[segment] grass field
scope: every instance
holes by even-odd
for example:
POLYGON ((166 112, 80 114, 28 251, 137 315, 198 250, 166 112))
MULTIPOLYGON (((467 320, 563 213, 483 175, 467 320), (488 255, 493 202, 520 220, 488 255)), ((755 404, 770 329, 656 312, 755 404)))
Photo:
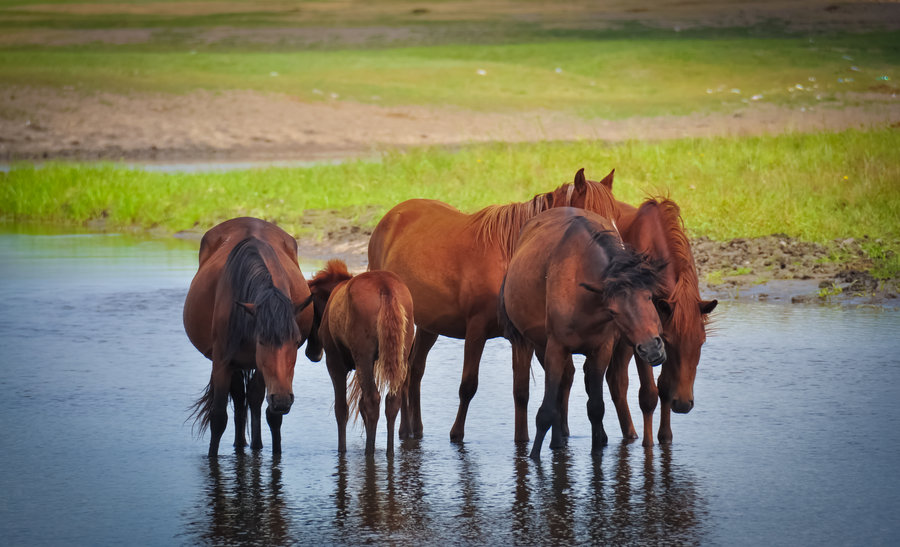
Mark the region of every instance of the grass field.
MULTIPOLYGON (((741 28, 675 28, 624 22, 610 26, 579 21, 583 1, 570 11, 548 14, 553 7, 539 2, 284 2, 280 1, 160 2, 145 1, 76 3, 0 0, 0 83, 12 86, 46 86, 92 93, 158 92, 168 94, 239 89, 287 94, 301 101, 335 100, 388 105, 450 105, 478 112, 556 111, 588 118, 608 119, 718 111, 732 112, 750 102, 831 109, 861 103, 877 108, 898 92, 900 45, 897 31, 795 32, 767 23, 741 28), (351 29, 321 42, 308 37, 308 29, 351 29), (30 39, 64 31, 78 34, 74 43, 30 39), (509 16, 524 9, 547 16, 540 21, 509 16), (106 40, 103 30, 147 30, 106 40), (297 33, 267 41, 258 39, 285 27, 297 33), (353 28, 366 28, 372 35, 363 43, 354 42, 353 28), (222 28, 233 30, 208 40, 222 28)), ((0 176, 0 215, 7 220, 81 223, 102 217, 109 226, 159 227, 168 230, 203 229, 232 216, 251 215, 274 220, 299 236, 320 237, 326 227, 308 220, 307 211, 332 211, 370 226, 393 204, 412 197, 436 197, 469 212, 488 204, 524 200, 569 180, 580 166, 596 179, 617 168, 616 195, 635 204, 648 193, 667 193, 681 204, 689 232, 718 239, 781 233, 813 241, 865 236, 884 241, 871 253, 896 262, 900 200, 900 133, 894 129, 771 137, 691 139, 609 145, 597 142, 477 145, 454 151, 426 147, 388 154, 379 162, 355 162, 299 169, 274 168, 215 174, 159 174, 109 165, 50 164, 37 169, 23 164, 0 176)))
POLYGON ((575 169, 585 166, 590 178, 599 179, 611 168, 618 169, 614 190, 618 198, 635 204, 648 194, 667 194, 680 203, 690 233, 720 239, 783 233, 817 242, 842 237, 896 238, 900 211, 900 164, 897 160, 900 132, 894 129, 881 130, 749 138, 685 139, 651 143, 633 141, 611 146, 598 142, 480 145, 454 151, 425 147, 388 155, 380 162, 357 161, 304 168, 274 168, 199 174, 162 174, 107 165, 50 164, 40 168, 21 165, 0 176, 0 212, 9 219, 77 223, 104 217, 113 226, 161 227, 173 231, 195 227, 206 228, 232 216, 249 215, 270 219, 297 233, 304 232, 304 210, 336 210, 352 216, 368 211, 374 214, 360 222, 372 224, 386 210, 403 199, 425 197, 441 199, 469 212, 489 204, 522 201, 572 179, 575 169))

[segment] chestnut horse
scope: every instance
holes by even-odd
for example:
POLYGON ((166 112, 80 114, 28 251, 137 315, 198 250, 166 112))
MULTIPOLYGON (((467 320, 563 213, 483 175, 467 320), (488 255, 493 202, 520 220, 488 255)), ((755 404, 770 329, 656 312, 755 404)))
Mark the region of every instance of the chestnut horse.
MULTIPOLYGON (((311 295, 298 264, 297 243, 291 236, 276 226, 260 219, 244 217, 228 220, 210 229, 202 238, 199 254, 199 268, 192 282, 184 304, 183 319, 186 333, 193 345, 212 362, 211 378, 204 393, 194 406, 194 415, 202 433, 208 427, 211 431, 209 457, 217 456, 220 439, 227 425, 227 406, 229 393, 234 402, 235 447, 241 449, 246 445, 245 431, 248 406, 252 414, 251 449, 261 449, 260 415, 263 398, 268 391, 266 415, 271 431, 273 453, 281 452, 281 417, 290 410, 293 400, 292 382, 297 350, 308 336, 312 327, 313 311, 299 308, 311 295)), ((316 360, 321 359, 321 349, 307 344, 307 355, 316 360)))
MULTIPOLYGON (((644 419, 643 446, 653 446, 653 414, 658 399, 662 402, 660 427, 658 435, 660 443, 669 443, 672 439, 670 412, 688 413, 694 405, 693 386, 702 346, 706 339, 706 326, 709 314, 716 306, 717 300, 703 301, 699 294, 697 274, 689 241, 684 231, 679 206, 669 199, 649 199, 641 205, 627 227, 622 229, 623 240, 637 250, 667 263, 654 299, 662 322, 667 357, 659 377, 659 388, 655 385, 652 367, 637 354, 635 359, 641 383, 639 399, 644 419)), ((618 344, 607 374, 607 380, 623 433, 624 438, 637 438, 626 399, 628 382, 627 367, 633 350, 625 344, 618 344)))
MULTIPOLYGON (((575 206, 590 210, 612 219, 618 218, 617 204, 612 196, 613 171, 599 183, 586 180, 582 168, 576 175, 573 183, 563 185, 552 192, 537 195, 527 202, 490 206, 472 214, 466 214, 440 201, 417 199, 402 202, 387 213, 374 230, 369 242, 368 255, 370 269, 394 271, 409 288, 414 300, 417 327, 410 364, 409 403, 401 415, 400 438, 421 437, 423 429, 421 417, 420 388, 427 355, 439 335, 465 339, 463 369, 459 393, 459 409, 449 435, 453 442, 463 441, 468 406, 477 389, 479 363, 486 340, 503 335, 497 316, 500 286, 520 231, 525 222, 539 213, 552 207, 575 206)), ((527 408, 531 348, 513 345, 514 397, 516 402, 515 441, 528 441, 527 408)))
POLYGON ((624 247, 613 222, 591 212, 567 207, 547 210, 524 225, 501 290, 499 316, 505 323, 507 337, 517 345, 523 337, 532 343, 545 372, 544 398, 536 417, 536 435, 530 457, 538 459, 545 434, 552 427, 551 448, 562 447, 566 434, 563 427, 566 370, 571 367, 571 354, 585 354, 585 385, 589 397, 587 408, 592 427, 592 450, 597 451, 608 442, 602 423, 604 408, 602 389, 603 379, 617 340, 626 341, 641 358, 652 364, 659 364, 666 359, 659 318, 652 300, 663 264, 624 247))
POLYGON ((404 400, 408 375, 408 361, 414 335, 413 302, 409 291, 397 275, 384 271, 369 271, 353 277, 347 270, 346 263, 333 259, 309 283, 315 311, 313 336, 317 336, 324 347, 328 370, 334 387, 335 399, 334 409, 338 428, 338 451, 346 452, 346 427, 348 415, 347 374, 355 369, 350 390, 350 407, 358 410, 362 415, 366 431, 366 454, 374 453, 381 394, 385 394, 385 414, 388 424, 387 454, 392 455, 395 418, 404 400))

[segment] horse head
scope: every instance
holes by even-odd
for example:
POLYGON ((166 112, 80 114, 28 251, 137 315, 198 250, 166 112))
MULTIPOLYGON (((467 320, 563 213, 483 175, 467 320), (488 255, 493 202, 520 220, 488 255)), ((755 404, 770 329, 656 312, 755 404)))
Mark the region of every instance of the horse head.
POLYGON ((678 413, 688 413, 694 406, 693 386, 701 353, 701 347, 706 340, 705 325, 708 315, 718 305, 716 300, 704 301, 672 302, 660 299, 656 304, 663 326, 668 358, 659 376, 658 385, 661 400, 670 402, 672 410, 678 413))
POLYGON ((346 264, 342 261, 337 259, 328 260, 325 268, 317 273, 308 283, 311 295, 305 305, 311 302, 314 308, 314 318, 313 325, 307 345, 306 356, 316 363, 321 360, 323 353, 323 345, 319 335, 319 331, 327 304, 331 294, 337 286, 352 278, 352 275, 348 272, 346 264))
POLYGON ((269 409, 276 414, 288 414, 294 399, 292 385, 298 347, 302 342, 302 336, 295 319, 295 308, 290 299, 279 289, 273 286, 266 290, 254 303, 236 302, 239 307, 253 318, 253 332, 255 340, 255 354, 257 371, 261 373, 265 382, 269 409))
POLYGON ((590 291, 599 294, 605 306, 622 336, 634 346, 635 353, 642 359, 657 366, 667 360, 667 352, 662 336, 662 325, 652 297, 660 280, 665 263, 635 252, 622 246, 620 241, 607 231, 595 235, 595 240, 602 239, 619 241, 619 248, 612 254, 603 274, 603 282, 600 287, 586 283, 579 284, 590 291))

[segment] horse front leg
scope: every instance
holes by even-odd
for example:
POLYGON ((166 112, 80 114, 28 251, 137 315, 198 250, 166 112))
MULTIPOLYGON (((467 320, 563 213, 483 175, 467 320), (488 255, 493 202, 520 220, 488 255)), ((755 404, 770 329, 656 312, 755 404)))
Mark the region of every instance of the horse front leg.
POLYGON ((652 447, 654 443, 653 438, 653 414, 659 400, 659 394, 655 380, 652 366, 635 355, 635 361, 640 380, 639 402, 643 417, 643 435, 642 446, 647 447, 652 447))
POLYGON ((230 392, 234 408, 235 441, 233 446, 237 450, 241 450, 247 445, 246 438, 247 404, 247 396, 243 370, 236 369, 232 372, 231 379, 230 392))
POLYGON ((532 459, 539 460, 541 447, 548 430, 553 429, 550 444, 551 449, 563 446, 563 436, 561 432, 561 422, 559 412, 559 397, 566 359, 569 355, 562 347, 551 339, 545 349, 543 363, 545 371, 545 390, 542 402, 536 416, 536 435, 530 455, 532 459))
POLYGON ((281 442, 281 428, 284 414, 272 412, 270 408, 267 405, 266 412, 266 420, 270 429, 272 441, 272 452, 276 455, 282 453, 281 442))
POLYGON ((423 438, 423 427, 421 411, 421 382, 424 374, 427 356, 437 339, 438 335, 416 328, 413 345, 411 350, 408 386, 405 405, 401 405, 401 421, 399 432, 399 439, 416 438, 423 438))
POLYGON ((332 382, 334 394, 334 413, 337 424, 338 438, 338 452, 342 453, 346 452, 346 429, 348 417, 347 387, 346 382, 348 371, 339 352, 327 347, 326 356, 327 368, 332 382))
POLYGON ((661 400, 661 404, 660 411, 661 409, 660 424, 658 434, 659 443, 664 445, 672 443, 673 437, 671 426, 671 400, 661 400))
POLYGON ((247 384, 247 403, 249 407, 250 414, 251 434, 251 450, 260 450, 263 448, 261 428, 262 405, 265 398, 266 389, 264 378, 261 372, 257 369, 253 374, 247 384))
POLYGON ((512 345, 513 377, 513 394, 515 409, 515 433, 514 442, 520 443, 529 441, 527 408, 529 397, 529 385, 532 356, 535 350, 531 344, 523 341, 512 345))
POLYGON ((632 347, 620 339, 616 344, 613 353, 606 375, 606 379, 611 398, 614 404, 624 440, 632 440, 638 438, 627 401, 627 392, 629 383, 628 372, 628 364, 633 353, 632 347))
POLYGON ((585 384, 588 397, 587 412, 592 428, 592 453, 598 453, 608 444, 608 437, 602 423, 605 412, 605 405, 603 399, 603 382, 613 349, 614 340, 610 340, 598 348, 586 358, 584 366, 585 384))
POLYGON ((459 406, 457 416, 450 432, 451 442, 457 443, 463 441, 465 432, 465 423, 469 405, 477 390, 480 361, 486 340, 486 330, 480 321, 470 320, 467 326, 464 347, 464 362, 462 376, 459 391, 459 406))

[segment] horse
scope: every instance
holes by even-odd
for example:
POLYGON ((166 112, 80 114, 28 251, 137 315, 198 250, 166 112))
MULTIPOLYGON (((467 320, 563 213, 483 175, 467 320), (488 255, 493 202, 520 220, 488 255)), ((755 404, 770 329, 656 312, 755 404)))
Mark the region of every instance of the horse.
MULTIPOLYGON (((277 226, 260 219, 243 217, 225 221, 206 232, 201 241, 199 253, 199 268, 192 281, 184 304, 183 321, 186 334, 194 346, 212 362, 211 378, 205 390, 194 406, 195 424, 199 423, 201 435, 208 427, 211 432, 208 456, 215 457, 227 423, 227 406, 229 393, 234 403, 235 447, 241 449, 246 446, 245 431, 248 407, 251 412, 251 449, 262 449, 260 426, 262 400, 267 398, 266 418, 271 430, 273 453, 281 453, 281 417, 288 413, 294 400, 292 383, 297 351, 310 334, 313 320, 313 309, 303 309, 310 296, 309 289, 299 267, 296 240, 277 226)), ((315 361, 321 359, 322 349, 307 343, 306 355, 315 361)))
POLYGON ((666 360, 659 317, 652 301, 664 264, 625 247, 613 222, 588 211, 567 207, 550 209, 531 219, 523 228, 501 289, 498 314, 505 325, 506 337, 516 344, 523 338, 533 344, 538 359, 545 369, 545 390, 543 400, 536 417, 536 434, 530 457, 539 459, 543 438, 552 426, 551 448, 562 447, 566 433, 563 428, 566 370, 571 367, 572 353, 584 354, 585 387, 589 397, 587 409, 592 426, 592 451, 599 451, 608 441, 602 422, 604 407, 602 390, 603 378, 617 340, 626 341, 641 358, 654 365, 666 360))
POLYGON ((350 406, 362 414, 366 432, 366 454, 374 454, 381 393, 385 394, 385 414, 388 425, 387 455, 392 455, 395 419, 405 398, 409 357, 414 335, 413 301, 410 292, 397 275, 384 271, 368 271, 352 277, 341 260, 331 260, 309 283, 315 312, 313 331, 324 347, 327 366, 335 394, 334 410, 338 428, 338 452, 346 452, 346 429, 348 413, 347 374, 355 369, 350 389, 350 406))
MULTIPOLYGON (((662 403, 658 437, 661 444, 672 442, 670 412, 688 413, 694 405, 693 386, 702 346, 706 339, 706 327, 710 313, 718 305, 716 300, 703 301, 699 293, 696 269, 678 205, 669 199, 646 199, 622 230, 623 240, 637 250, 667 263, 654 299, 662 324, 667 357, 659 377, 659 388, 655 384, 651 365, 635 353, 635 359, 641 383, 639 398, 644 420, 643 446, 653 446, 653 416, 658 400, 662 403)), ((626 399, 628 383, 627 366, 633 352, 628 345, 620 343, 616 347, 607 374, 607 381, 618 416, 623 435, 627 439, 637 438, 626 399)))
MULTIPOLYGON (((381 219, 371 235, 368 247, 369 269, 394 271, 410 289, 415 306, 416 331, 410 363, 409 403, 401 415, 400 438, 421 438, 423 431, 421 416, 420 387, 427 355, 439 335, 464 339, 464 357, 457 416, 450 432, 451 442, 463 441, 466 416, 469 404, 477 389, 479 364, 486 340, 503 335, 497 316, 499 289, 520 231, 525 222, 541 212, 554 207, 575 206, 590 210, 612 219, 619 217, 617 206, 631 207, 615 201, 612 195, 613 171, 599 182, 586 180, 583 168, 576 173, 573 183, 564 184, 551 192, 537 195, 525 202, 489 206, 472 214, 466 214, 447 204, 436 200, 414 199, 399 203, 381 219)), ((515 440, 528 441, 527 409, 531 348, 513 345, 515 420, 515 440)))

